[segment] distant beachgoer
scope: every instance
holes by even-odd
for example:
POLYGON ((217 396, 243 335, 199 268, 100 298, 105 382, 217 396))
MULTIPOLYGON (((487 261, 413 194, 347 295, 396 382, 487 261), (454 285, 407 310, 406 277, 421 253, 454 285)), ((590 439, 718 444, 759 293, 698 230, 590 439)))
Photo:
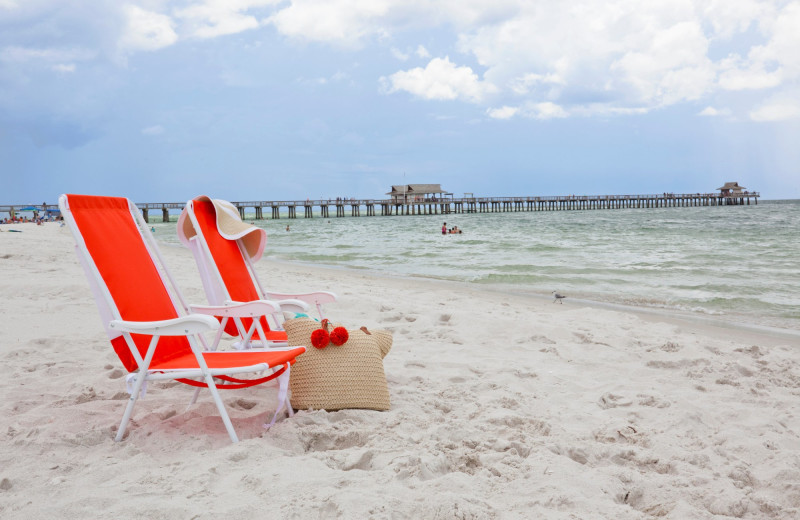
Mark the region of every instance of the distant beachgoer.
POLYGON ((442 228, 442 234, 445 235, 447 234, 447 231, 446 222, 444 222, 442 228))
POLYGON ((290 231, 290 228, 288 224, 286 227, 286 230, 287 232, 290 231))
POLYGON ((151 232, 155 233, 153 232, 155 232, 155 228, 153 227, 151 227, 151 232))

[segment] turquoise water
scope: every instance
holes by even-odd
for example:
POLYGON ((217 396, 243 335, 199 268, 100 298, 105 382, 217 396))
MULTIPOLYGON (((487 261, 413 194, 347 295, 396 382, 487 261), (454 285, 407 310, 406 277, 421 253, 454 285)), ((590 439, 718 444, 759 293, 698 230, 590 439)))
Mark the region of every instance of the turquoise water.
MULTIPOLYGON (((500 213, 451 215, 290 219, 251 221, 268 231, 266 255, 277 259, 375 271, 389 274, 460 281, 520 293, 550 294, 554 289, 571 297, 618 304, 669 309, 718 317, 722 320, 800 330, 800 201, 766 201, 749 206, 500 213), (441 235, 442 222, 465 231, 460 235, 441 235)), ((155 224, 158 239, 177 243, 173 224, 155 224)))

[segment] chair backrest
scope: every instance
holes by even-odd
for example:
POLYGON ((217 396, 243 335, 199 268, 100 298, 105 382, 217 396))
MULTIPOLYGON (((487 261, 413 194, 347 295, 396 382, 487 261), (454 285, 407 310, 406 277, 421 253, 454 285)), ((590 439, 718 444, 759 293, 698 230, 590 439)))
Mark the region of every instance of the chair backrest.
MULTIPOLYGON (((108 327, 111 319, 133 321, 155 321, 172 319, 184 314, 177 288, 170 292, 167 283, 169 275, 155 247, 155 243, 137 208, 127 198, 78 195, 61 195, 59 202, 60 209, 76 240, 76 249, 93 291, 106 331, 117 354, 128 371, 134 371, 139 367, 130 348, 136 348, 141 358, 145 356, 152 336, 137 334, 124 335, 108 327)), ((192 352, 186 337, 161 337, 152 361, 153 365, 192 352)))
POLYGON ((226 292, 231 300, 245 302, 261 299, 263 295, 260 295, 238 242, 224 238, 217 229, 216 218, 216 210, 213 204, 207 200, 195 200, 191 202, 196 224, 200 227, 198 233, 205 242, 218 270, 226 292))
MULTIPOLYGON (((217 210, 211 201, 204 196, 188 201, 178 225, 180 229, 183 225, 183 220, 188 218, 196 234, 189 242, 203 280, 207 295, 212 305, 222 305, 227 300, 247 302, 264 298, 256 277, 245 255, 245 251, 239 240, 231 240, 222 236, 217 225, 217 210), (212 301, 215 297, 222 301, 212 301)), ((236 325, 232 320, 225 325, 225 332, 232 336, 240 335, 236 325)), ((270 331, 269 321, 263 316, 260 321, 264 331, 270 331)), ((245 318, 241 320, 245 327, 249 327, 252 320, 245 318)), ((256 332, 254 339, 259 338, 256 332)))

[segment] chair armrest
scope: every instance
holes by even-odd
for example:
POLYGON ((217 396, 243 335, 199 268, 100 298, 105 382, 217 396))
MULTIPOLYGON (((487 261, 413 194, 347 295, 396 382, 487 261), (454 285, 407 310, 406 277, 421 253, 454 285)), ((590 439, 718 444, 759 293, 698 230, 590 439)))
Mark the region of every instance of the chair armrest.
POLYGON ((288 311, 297 313, 300 312, 306 312, 311 306, 307 303, 298 299, 281 299, 274 302, 280 306, 281 311, 288 311))
POLYGON ((169 320, 140 322, 117 320, 112 320, 109 324, 109 328, 122 332, 163 336, 185 336, 218 329, 219 325, 218 321, 211 317, 197 314, 194 314, 169 320))
POLYGON ((291 299, 300 300, 309 304, 322 304, 335 302, 338 299, 334 293, 325 291, 318 291, 316 292, 291 294, 283 293, 267 292, 266 295, 270 300, 278 300, 291 299))
POLYGON ((258 300, 250 302, 229 302, 222 306, 198 305, 189 305, 190 312, 211 316, 222 317, 234 317, 234 318, 263 316, 276 313, 281 312, 280 306, 275 302, 263 300, 258 300))

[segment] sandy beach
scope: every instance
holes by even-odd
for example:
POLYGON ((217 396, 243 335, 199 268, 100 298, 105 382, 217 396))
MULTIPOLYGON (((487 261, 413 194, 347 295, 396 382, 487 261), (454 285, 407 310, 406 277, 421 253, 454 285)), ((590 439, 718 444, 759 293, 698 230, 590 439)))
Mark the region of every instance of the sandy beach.
MULTIPOLYGON (((391 411, 301 411, 266 432, 261 425, 273 409, 274 385, 222 393, 242 442, 231 444, 207 392, 186 412, 192 390, 175 383, 153 384, 136 408, 128 437, 118 444, 112 440, 127 398, 123 369, 106 338, 68 229, 52 224, 0 225, 0 288, 4 311, 0 327, 0 407, 0 518, 165 518, 260 518, 429 519, 553 518, 788 519, 800 517, 800 338, 683 320, 679 317, 605 308, 567 299, 562 306, 540 296, 508 295, 461 284, 376 276, 369 273, 260 261, 259 274, 273 291, 319 289, 337 292, 340 302, 328 309, 332 318, 352 327, 386 328, 394 333, 394 346, 384 361, 392 403, 391 411)), ((168 244, 161 249, 188 301, 206 303, 199 277, 189 251, 168 244)))

